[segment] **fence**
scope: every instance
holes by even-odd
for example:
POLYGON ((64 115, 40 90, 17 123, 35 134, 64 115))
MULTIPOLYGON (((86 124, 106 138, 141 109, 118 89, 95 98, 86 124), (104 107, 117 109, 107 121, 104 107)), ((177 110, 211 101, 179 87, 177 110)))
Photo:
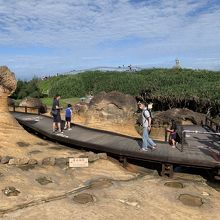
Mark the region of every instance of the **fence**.
POLYGON ((218 133, 219 131, 220 133, 220 123, 215 122, 214 120, 209 118, 210 117, 206 117, 205 120, 205 126, 206 126, 212 130, 213 131, 218 133))
POLYGON ((13 105, 12 108, 13 110, 11 111, 16 112, 23 112, 28 113, 28 109, 35 110, 37 110, 37 114, 40 115, 41 114, 41 110, 40 112, 41 108, 39 107, 33 107, 23 106, 19 106, 13 105), (24 111, 16 111, 16 109, 24 109, 24 111))

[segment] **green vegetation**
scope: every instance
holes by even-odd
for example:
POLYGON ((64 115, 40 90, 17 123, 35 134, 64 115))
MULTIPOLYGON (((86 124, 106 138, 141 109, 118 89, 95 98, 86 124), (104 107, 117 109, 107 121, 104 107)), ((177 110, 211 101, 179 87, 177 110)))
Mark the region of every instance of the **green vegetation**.
MULTIPOLYGON (((78 102, 81 100, 78 98, 67 98, 65 99, 60 99, 60 105, 64 107, 68 106, 66 105, 69 104, 73 104, 78 102)), ((41 98, 42 103, 48 106, 51 106, 52 104, 52 98, 41 98)))
POLYGON ((220 100, 220 72, 209 71, 205 70, 179 69, 181 70, 173 69, 147 69, 137 72, 101 72, 97 71, 93 72, 86 72, 74 75, 67 75, 55 77, 42 81, 38 83, 41 92, 48 91, 49 96, 51 97, 58 93, 63 97, 67 98, 70 97, 79 97, 84 96, 91 91, 95 94, 101 91, 105 91, 107 92, 115 90, 136 96, 140 94, 144 90, 150 91, 153 97, 160 97, 167 98, 174 97, 179 99, 196 97, 194 98, 208 99, 213 101, 216 100, 220 100))
POLYGON ((17 85, 16 91, 13 93, 11 97, 14 99, 22 99, 28 96, 35 98, 39 98, 43 97, 43 95, 40 90, 38 86, 38 80, 37 78, 33 78, 30 82, 18 80, 17 85))
MULTIPOLYGON (((173 107, 177 107, 181 108, 185 107, 198 112, 206 113, 211 106, 211 114, 217 116, 220 112, 220 72, 204 70, 180 69, 171 69, 153 68, 135 72, 110 72, 92 71, 71 75, 61 75, 52 77, 45 80, 38 80, 37 85, 38 89, 36 94, 30 89, 33 89, 36 83, 34 79, 34 86, 31 80, 32 86, 26 85, 25 83, 24 89, 19 88, 16 93, 17 99, 30 94, 37 96, 37 94, 43 94, 52 97, 57 94, 61 95, 62 99, 73 97, 82 97, 91 92, 94 94, 104 91, 108 92, 113 91, 118 91, 135 96, 141 96, 148 101, 153 101, 154 105, 154 110, 165 110, 173 107)), ((51 97, 47 102, 45 98, 45 104, 50 105, 51 101, 51 97)))

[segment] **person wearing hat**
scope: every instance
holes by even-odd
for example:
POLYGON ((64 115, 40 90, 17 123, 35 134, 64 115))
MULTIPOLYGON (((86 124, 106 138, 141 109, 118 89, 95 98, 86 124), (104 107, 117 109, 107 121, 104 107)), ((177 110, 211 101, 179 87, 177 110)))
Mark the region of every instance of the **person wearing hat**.
POLYGON ((145 102, 143 101, 141 101, 137 103, 139 107, 142 111, 142 119, 143 133, 142 138, 143 142, 142 143, 142 147, 141 149, 145 151, 148 151, 149 149, 154 150, 156 149, 156 145, 153 140, 149 137, 149 133, 151 129, 151 118, 150 113, 147 108, 146 106, 147 106, 145 102))

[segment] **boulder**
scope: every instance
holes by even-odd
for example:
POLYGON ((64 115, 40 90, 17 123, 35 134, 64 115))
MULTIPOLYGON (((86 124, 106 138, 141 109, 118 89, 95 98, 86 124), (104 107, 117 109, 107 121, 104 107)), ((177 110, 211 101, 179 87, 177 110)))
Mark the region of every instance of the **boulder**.
POLYGON ((54 166, 55 164, 55 158, 51 157, 46 157, 48 158, 44 158, 42 161, 42 165, 47 165, 54 166))
POLYGON ((9 156, 3 156, 1 159, 1 164, 7 164, 10 160, 11 159, 13 158, 9 156))
POLYGON ((122 124, 134 119, 134 113, 137 109, 137 105, 136 101, 134 97, 130 95, 124 94, 120 92, 112 91, 114 92, 105 93, 107 92, 101 92, 92 98, 92 100, 90 101, 87 113, 87 122, 90 123, 90 121, 94 120, 95 121, 106 122, 110 122, 118 124, 122 124))
POLYGON ((171 125, 171 121, 172 119, 178 124, 198 124, 198 125, 205 121, 205 115, 200 113, 195 112, 186 108, 180 109, 182 108, 174 108, 166 111, 159 112, 154 114, 153 121, 154 128, 155 127, 157 127, 165 125, 171 125))
POLYGON ((38 161, 35 159, 30 159, 28 162, 29 165, 34 165, 38 164, 38 161))
POLYGON ((9 160, 8 164, 11 165, 23 165, 28 164, 29 159, 27 158, 13 158, 9 160))
POLYGON ((36 108, 40 108, 40 113, 45 113, 47 110, 46 105, 43 104, 41 100, 37 98, 27 97, 25 98, 20 102, 19 106, 24 106, 36 108))
POLYGON ((82 102, 78 102, 80 103, 76 103, 73 107, 73 112, 75 113, 79 113, 77 114, 83 115, 88 111, 89 107, 88 103, 82 102))

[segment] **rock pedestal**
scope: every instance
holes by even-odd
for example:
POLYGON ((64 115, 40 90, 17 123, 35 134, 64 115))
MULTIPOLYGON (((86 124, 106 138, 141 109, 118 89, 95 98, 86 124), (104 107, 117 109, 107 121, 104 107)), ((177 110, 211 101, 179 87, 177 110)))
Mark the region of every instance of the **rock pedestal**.
POLYGON ((0 121, 1 125, 0 128, 0 132, 3 131, 5 131, 5 129, 15 127, 20 127, 16 120, 13 118, 9 112, 8 105, 8 96, 9 96, 15 91, 17 83, 15 77, 14 73, 11 72, 6 66, 2 66, 1 68, 0 66, 0 121))
POLYGON ((14 73, 11 72, 6 66, 2 66, 1 68, 0 66, 0 141, 0 155, 22 156, 23 155, 23 151, 18 145, 19 142, 23 142, 32 143, 37 142, 37 138, 31 135, 23 129, 10 113, 8 107, 8 96, 9 96, 15 91, 17 83, 15 77, 14 73))

